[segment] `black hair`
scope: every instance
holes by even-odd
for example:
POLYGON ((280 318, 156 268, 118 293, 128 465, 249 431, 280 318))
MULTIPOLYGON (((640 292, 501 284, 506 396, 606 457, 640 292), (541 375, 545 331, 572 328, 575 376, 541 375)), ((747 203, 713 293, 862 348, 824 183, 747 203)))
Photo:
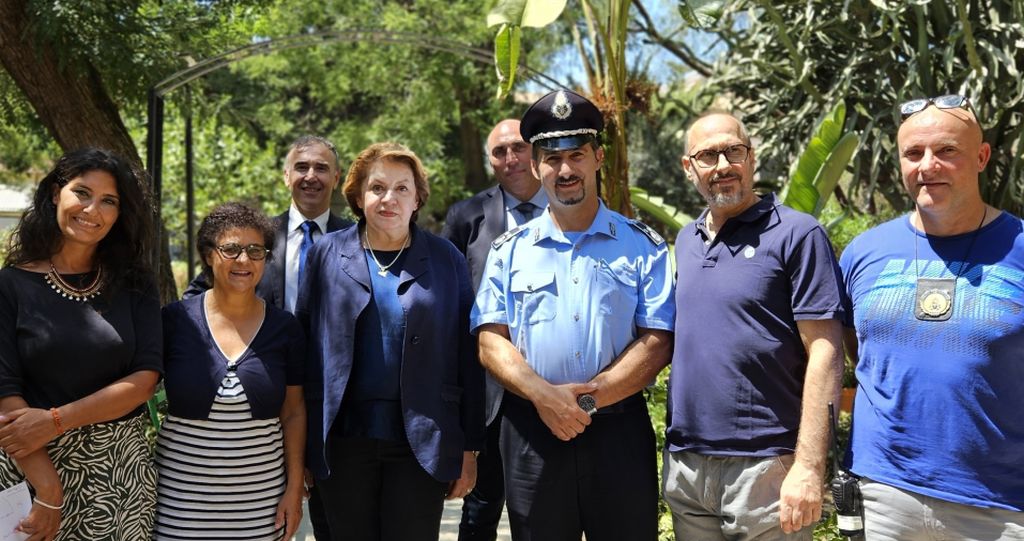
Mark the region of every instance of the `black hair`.
POLYGON ((90 147, 69 152, 60 157, 52 170, 40 181, 29 207, 23 215, 10 238, 5 266, 16 266, 47 260, 60 251, 65 239, 58 225, 54 194, 71 181, 91 171, 105 171, 115 179, 119 202, 118 217, 105 237, 99 241, 96 251, 96 260, 103 269, 106 290, 115 290, 123 285, 138 290, 150 288, 154 282, 149 259, 152 240, 152 207, 147 187, 126 160, 108 150, 90 147))
POLYGON ((263 234, 263 244, 268 251, 267 256, 268 260, 272 258, 275 241, 275 231, 272 223, 262 212, 239 202, 228 202, 215 207, 203 220, 198 230, 196 242, 201 261, 203 272, 212 283, 213 276, 211 267, 207 261, 208 256, 216 249, 218 239, 230 229, 241 228, 253 229, 263 234))

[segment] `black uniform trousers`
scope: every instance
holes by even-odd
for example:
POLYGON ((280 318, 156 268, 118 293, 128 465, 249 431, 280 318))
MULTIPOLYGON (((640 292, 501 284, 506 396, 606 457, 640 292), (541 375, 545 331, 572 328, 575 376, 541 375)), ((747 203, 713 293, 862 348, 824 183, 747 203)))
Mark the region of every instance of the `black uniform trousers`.
POLYGON ((658 506, 657 453, 655 437, 642 392, 594 413, 591 424, 581 434, 567 442, 557 439, 543 422, 530 402, 506 392, 503 408, 500 445, 505 471, 506 497, 512 536, 514 541, 579 541, 584 532, 588 541, 655 541, 657 537, 658 506))

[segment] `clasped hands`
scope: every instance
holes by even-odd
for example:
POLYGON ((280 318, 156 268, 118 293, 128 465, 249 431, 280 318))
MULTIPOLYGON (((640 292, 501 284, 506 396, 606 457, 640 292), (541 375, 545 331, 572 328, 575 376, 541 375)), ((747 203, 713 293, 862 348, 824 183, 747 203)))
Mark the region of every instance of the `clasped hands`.
POLYGON ((531 400, 543 422, 551 431, 553 435, 563 441, 568 441, 582 433, 591 422, 591 416, 578 405, 577 397, 583 394, 592 393, 598 389, 597 385, 593 383, 575 383, 552 385, 545 382, 535 394, 531 400))
POLYGON ((19 408, 0 415, 0 448, 10 456, 20 459, 43 447, 59 434, 49 410, 38 408, 19 408))

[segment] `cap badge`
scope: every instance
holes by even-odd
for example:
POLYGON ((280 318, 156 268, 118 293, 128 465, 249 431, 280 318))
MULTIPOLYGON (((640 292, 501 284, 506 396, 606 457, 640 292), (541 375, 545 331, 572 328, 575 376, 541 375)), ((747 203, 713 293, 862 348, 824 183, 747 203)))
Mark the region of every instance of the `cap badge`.
POLYGON ((572 114, 572 108, 567 96, 562 90, 559 90, 556 95, 551 110, 552 115, 559 120, 565 120, 572 114))

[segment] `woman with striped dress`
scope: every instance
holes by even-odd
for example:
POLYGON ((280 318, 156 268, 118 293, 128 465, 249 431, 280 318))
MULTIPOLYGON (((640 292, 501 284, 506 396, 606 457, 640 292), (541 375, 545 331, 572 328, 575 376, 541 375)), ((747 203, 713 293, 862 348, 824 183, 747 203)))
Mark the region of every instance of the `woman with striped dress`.
POLYGON ((255 289, 274 244, 272 224, 260 213, 241 204, 231 203, 216 207, 200 226, 197 242, 206 273, 212 275, 213 288, 201 295, 166 306, 163 315, 165 335, 165 381, 169 413, 158 438, 157 459, 159 474, 155 538, 159 540, 289 540, 299 524, 303 491, 303 451, 305 435, 305 411, 302 395, 304 336, 294 317, 256 297, 255 289))

